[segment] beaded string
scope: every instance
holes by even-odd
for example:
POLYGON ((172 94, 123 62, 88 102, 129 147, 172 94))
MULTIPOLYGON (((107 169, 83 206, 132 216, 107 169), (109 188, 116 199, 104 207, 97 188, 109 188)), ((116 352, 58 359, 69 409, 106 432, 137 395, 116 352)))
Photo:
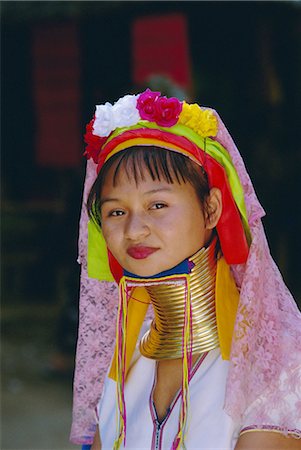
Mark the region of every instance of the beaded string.
POLYGON ((125 376, 126 358, 126 336, 127 314, 128 306, 126 284, 124 278, 121 278, 119 286, 119 298, 117 322, 116 343, 117 350, 116 354, 117 390, 117 413, 118 417, 117 424, 117 437, 114 443, 113 449, 117 450, 120 448, 122 441, 126 444, 126 407, 124 395, 125 376))
POLYGON ((185 442, 184 444, 187 422, 187 415, 190 401, 189 392, 189 382, 191 377, 192 359, 192 310, 190 286, 190 276, 185 276, 186 281, 185 286, 185 299, 184 322, 183 330, 182 351, 182 398, 178 432, 172 446, 172 450, 177 450, 183 448, 185 449, 185 442))
MULTIPOLYGON (((119 285, 119 299, 117 318, 116 343, 117 350, 116 355, 117 389, 117 413, 118 417, 117 424, 117 437, 114 443, 113 450, 118 450, 123 442, 126 446, 126 407, 124 393, 126 358, 126 334, 128 303, 128 299, 126 282, 125 278, 121 278, 119 285)), ((190 400, 189 395, 189 382, 191 377, 192 359, 192 309, 190 283, 190 276, 181 275, 185 278, 185 299, 184 322, 182 336, 182 397, 178 432, 175 438, 172 446, 172 450, 178 450, 185 447, 184 441, 185 437, 187 422, 187 414, 190 400)))

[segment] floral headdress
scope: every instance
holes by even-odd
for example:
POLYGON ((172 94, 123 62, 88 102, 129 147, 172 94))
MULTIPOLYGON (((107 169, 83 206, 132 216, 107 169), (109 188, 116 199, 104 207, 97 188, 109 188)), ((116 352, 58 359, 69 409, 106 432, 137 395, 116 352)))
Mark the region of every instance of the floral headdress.
POLYGON ((118 100, 114 105, 108 102, 103 105, 96 106, 95 116, 87 126, 86 133, 84 137, 87 144, 85 155, 98 163, 101 147, 116 128, 130 127, 136 125, 143 120, 154 123, 160 127, 164 127, 169 128, 177 124, 181 124, 190 128, 203 137, 215 136, 217 133, 217 120, 212 111, 202 109, 196 104, 191 105, 180 101, 176 98, 167 98, 156 92, 149 89, 139 95, 126 95, 118 100))

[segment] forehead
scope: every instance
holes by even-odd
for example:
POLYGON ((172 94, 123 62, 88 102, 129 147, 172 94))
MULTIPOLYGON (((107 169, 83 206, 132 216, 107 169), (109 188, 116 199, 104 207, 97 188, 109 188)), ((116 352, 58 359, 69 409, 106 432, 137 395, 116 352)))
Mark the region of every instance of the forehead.
POLYGON ((106 203, 122 201, 129 205, 135 205, 143 203, 150 198, 158 200, 169 200, 178 204, 183 203, 192 203, 199 200, 193 187, 190 182, 182 183, 170 183, 163 179, 153 179, 150 174, 146 171, 144 178, 139 177, 136 181, 133 177, 128 176, 129 174, 122 170, 118 173, 116 181, 114 183, 114 168, 111 168, 107 175, 106 180, 101 191, 100 202, 102 206, 106 203))
POLYGON ((155 171, 150 171, 146 163, 142 162, 141 165, 136 165, 123 161, 120 165, 116 162, 110 167, 106 174, 103 185, 102 191, 110 189, 125 189, 126 185, 138 190, 144 189, 144 186, 148 185, 160 188, 160 187, 171 186, 174 184, 181 185, 187 182, 167 177, 162 168, 158 168, 158 173, 155 171))
POLYGON ((124 180, 126 177, 130 182, 134 181, 138 185, 143 181, 150 178, 154 181, 172 183, 176 182, 179 184, 186 183, 186 178, 181 169, 181 165, 170 156, 170 152, 165 150, 162 152, 154 152, 144 149, 141 151, 136 151, 126 152, 118 157, 111 165, 105 175, 105 183, 109 180, 113 185, 117 185, 120 181, 120 179, 124 180))

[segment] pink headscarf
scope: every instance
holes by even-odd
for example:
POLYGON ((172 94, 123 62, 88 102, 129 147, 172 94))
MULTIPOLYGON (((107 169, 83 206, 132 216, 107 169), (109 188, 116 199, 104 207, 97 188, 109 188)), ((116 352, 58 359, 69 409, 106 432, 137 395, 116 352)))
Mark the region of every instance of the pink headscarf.
MULTIPOLYGON (((252 235, 252 243, 246 264, 231 266, 237 285, 240 289, 240 297, 232 345, 225 400, 225 410, 235 420, 241 419, 246 409, 269 387, 270 396, 262 407, 260 404, 253 414, 254 424, 260 428, 269 423, 275 409, 280 410, 278 426, 285 435, 290 428, 294 418, 301 416, 301 398, 296 395, 297 387, 300 382, 296 368, 300 369, 301 353, 301 315, 294 300, 284 283, 281 275, 271 256, 261 220, 265 213, 257 198, 250 179, 238 150, 218 114, 214 111, 218 121, 218 133, 215 139, 229 152, 243 187, 249 225, 252 235), (279 392, 279 376, 282 368, 286 369, 286 381, 281 386, 281 398, 273 396, 271 392, 279 392), (286 403, 289 397, 290 403, 286 403)), ((81 265, 80 311, 74 387, 73 420, 70 439, 74 444, 89 444, 93 442, 97 421, 95 410, 100 398, 105 377, 114 351, 115 339, 115 325, 118 301, 117 284, 89 278, 87 274, 87 226, 88 218, 86 208, 87 196, 96 177, 96 164, 90 159, 87 163, 87 168, 80 225, 78 261, 81 265)))

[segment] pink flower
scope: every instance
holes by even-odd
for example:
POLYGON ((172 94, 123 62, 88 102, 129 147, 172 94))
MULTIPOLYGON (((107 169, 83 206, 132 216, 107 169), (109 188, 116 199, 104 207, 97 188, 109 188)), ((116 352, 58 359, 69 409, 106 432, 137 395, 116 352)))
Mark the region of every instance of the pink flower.
POLYGON ((151 122, 155 122, 157 125, 165 127, 170 127, 174 125, 178 122, 179 116, 182 110, 182 103, 178 99, 173 97, 171 98, 161 97, 159 92, 154 92, 148 89, 140 95, 137 102, 137 108, 139 112, 142 119, 147 120, 151 122))
POLYGON ((140 95, 137 101, 137 108, 139 112, 141 119, 150 121, 151 122, 156 121, 154 120, 155 112, 155 106, 156 102, 160 97, 160 92, 154 92, 149 89, 145 89, 147 90, 141 94, 140 95))
POLYGON ((155 122, 160 126, 166 127, 170 127, 176 124, 179 118, 179 116, 182 110, 182 103, 178 99, 174 97, 168 98, 164 97, 160 97, 155 104, 155 122))

